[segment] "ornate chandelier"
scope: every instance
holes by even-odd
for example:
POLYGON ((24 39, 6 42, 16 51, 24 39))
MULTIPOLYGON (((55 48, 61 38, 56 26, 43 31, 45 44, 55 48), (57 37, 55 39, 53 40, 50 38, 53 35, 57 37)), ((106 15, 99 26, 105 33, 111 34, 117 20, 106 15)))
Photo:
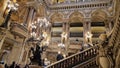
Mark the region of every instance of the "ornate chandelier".
POLYGON ((32 37, 36 40, 40 40, 42 38, 46 39, 48 35, 47 34, 46 30, 48 29, 46 28, 49 28, 51 24, 49 22, 46 18, 38 18, 37 21, 35 21, 30 25, 31 29, 30 27, 31 31, 30 29, 31 38, 32 37))

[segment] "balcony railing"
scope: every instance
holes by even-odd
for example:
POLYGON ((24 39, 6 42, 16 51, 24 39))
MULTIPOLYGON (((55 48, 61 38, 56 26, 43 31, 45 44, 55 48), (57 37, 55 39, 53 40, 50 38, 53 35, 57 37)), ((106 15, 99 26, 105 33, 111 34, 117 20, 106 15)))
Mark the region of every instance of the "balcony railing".
POLYGON ((28 32, 27 27, 24 26, 17 23, 11 23, 11 32, 13 32, 13 33, 21 36, 26 37, 28 36, 28 32))
POLYGON ((49 9, 53 11, 58 11, 71 10, 75 10, 76 8, 80 10, 87 9, 91 9, 89 8, 94 9, 98 8, 96 9, 101 8, 108 8, 110 5, 111 7, 110 2, 101 2, 95 3, 91 2, 87 2, 85 3, 80 3, 66 4, 59 4, 53 5, 49 5, 49 9))
MULTIPOLYGON (((96 51, 96 46, 95 47, 91 47, 91 48, 86 49, 86 50, 83 51, 78 53, 77 53, 69 57, 66 58, 57 62, 53 63, 51 65, 47 66, 47 68, 71 68, 77 65, 81 64, 86 62, 88 64, 88 66, 96 63, 95 62, 96 60, 95 59, 94 60, 89 60, 89 59, 92 59, 95 58, 97 54, 97 51, 96 51), (91 63, 90 64, 88 63, 90 61, 91 63), (89 61, 88 60, 89 60, 89 61)), ((83 67, 85 66, 82 65, 83 67)))
MULTIPOLYGON (((79 3, 79 4, 82 3, 80 4, 87 3, 95 3, 104 2, 108 2, 112 0, 66 0, 62 2, 59 2, 59 1, 55 3, 50 3, 46 0, 45 1, 47 5, 55 5, 68 4, 72 4, 76 3, 74 4, 79 3)), ((50 0, 50 2, 51 2, 51 1, 50 0)))

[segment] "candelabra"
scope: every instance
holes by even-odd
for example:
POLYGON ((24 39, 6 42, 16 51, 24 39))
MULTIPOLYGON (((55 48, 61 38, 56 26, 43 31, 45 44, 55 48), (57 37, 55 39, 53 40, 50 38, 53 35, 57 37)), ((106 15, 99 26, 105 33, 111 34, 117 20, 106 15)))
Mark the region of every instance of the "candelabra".
POLYGON ((49 35, 47 30, 48 30, 48 28, 50 27, 51 24, 49 23, 49 21, 48 22, 46 18, 38 18, 37 21, 34 21, 34 23, 31 24, 31 30, 30 30, 31 36, 34 40, 38 40, 38 41, 41 40, 40 42, 41 42, 41 46, 46 46, 46 45, 49 45, 49 40, 50 40, 49 35), (42 40, 41 40, 42 39, 42 40))
POLYGON ((57 45, 59 46, 58 47, 64 48, 65 46, 65 41, 67 37, 67 33, 65 32, 64 31, 61 35, 61 43, 57 45))
POLYGON ((92 34, 89 32, 87 32, 86 35, 86 41, 89 43, 91 43, 92 34))
POLYGON ((6 17, 4 22, 1 26, 1 27, 8 28, 8 24, 10 24, 8 22, 12 13, 13 12, 17 10, 19 5, 17 3, 10 1, 8 1, 8 6, 7 6, 9 11, 7 16, 6 17))

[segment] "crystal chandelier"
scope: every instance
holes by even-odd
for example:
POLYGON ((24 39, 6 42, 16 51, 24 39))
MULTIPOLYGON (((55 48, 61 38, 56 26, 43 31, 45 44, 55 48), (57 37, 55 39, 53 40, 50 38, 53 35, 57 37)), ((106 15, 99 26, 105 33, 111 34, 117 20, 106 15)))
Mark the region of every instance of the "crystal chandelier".
POLYGON ((31 36, 32 37, 37 40, 40 40, 42 38, 46 39, 48 35, 46 31, 50 26, 51 25, 47 19, 45 18, 38 18, 36 22, 35 20, 30 26, 31 26, 30 30, 31 28, 30 32, 31 36))

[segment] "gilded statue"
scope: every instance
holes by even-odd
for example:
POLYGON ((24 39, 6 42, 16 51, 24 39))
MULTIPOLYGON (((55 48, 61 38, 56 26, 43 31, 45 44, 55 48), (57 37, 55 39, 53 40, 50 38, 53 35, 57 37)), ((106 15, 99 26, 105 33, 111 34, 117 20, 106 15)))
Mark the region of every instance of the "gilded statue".
POLYGON ((113 61, 110 55, 109 54, 109 47, 107 46, 108 44, 107 35, 105 34, 101 34, 99 38, 100 38, 100 43, 98 45, 98 52, 97 59, 97 63, 99 66, 99 68, 113 68, 113 61))

